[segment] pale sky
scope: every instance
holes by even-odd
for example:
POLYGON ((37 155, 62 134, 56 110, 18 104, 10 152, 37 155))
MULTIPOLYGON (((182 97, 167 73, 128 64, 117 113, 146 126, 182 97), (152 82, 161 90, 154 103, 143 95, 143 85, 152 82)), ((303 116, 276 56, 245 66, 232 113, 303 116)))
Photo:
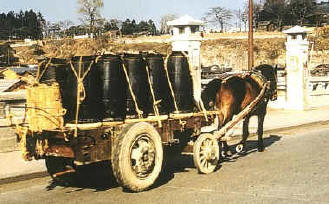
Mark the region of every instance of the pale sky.
MULTIPOLYGON (((138 21, 151 19, 156 22, 159 22, 162 16, 166 14, 176 14, 180 16, 187 14, 195 18, 200 19, 209 8, 217 6, 225 7, 231 9, 237 9, 242 8, 244 4, 248 0, 104 0, 104 7, 101 15, 107 19, 114 18, 125 20, 126 18, 135 19, 138 21)), ((70 20, 77 24, 80 23, 77 11, 78 5, 76 0, 0 0, 0 13, 7 12, 12 10, 16 12, 23 10, 27 10, 32 9, 36 11, 40 11, 48 21, 55 22, 62 20, 70 20)), ((260 0, 254 0, 255 2, 260 0)))

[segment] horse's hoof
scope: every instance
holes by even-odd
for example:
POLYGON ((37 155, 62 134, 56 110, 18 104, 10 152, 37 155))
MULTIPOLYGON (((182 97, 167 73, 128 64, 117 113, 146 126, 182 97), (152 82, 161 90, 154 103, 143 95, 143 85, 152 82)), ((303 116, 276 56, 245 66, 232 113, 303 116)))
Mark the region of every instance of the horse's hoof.
POLYGON ((258 147, 258 152, 264 152, 265 150, 265 148, 263 147, 258 147))
POLYGON ((241 153, 243 151, 244 147, 242 144, 238 144, 236 147, 236 151, 237 153, 241 153))

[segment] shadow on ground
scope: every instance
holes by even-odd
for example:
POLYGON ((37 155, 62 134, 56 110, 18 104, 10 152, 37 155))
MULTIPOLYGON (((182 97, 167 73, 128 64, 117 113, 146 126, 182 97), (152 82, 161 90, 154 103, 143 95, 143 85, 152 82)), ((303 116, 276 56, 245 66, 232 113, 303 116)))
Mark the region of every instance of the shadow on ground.
MULTIPOLYGON (((234 152, 234 154, 230 157, 224 159, 224 161, 233 162, 235 162, 238 158, 246 156, 257 151, 258 151, 258 141, 257 139, 255 140, 251 140, 247 141, 245 149, 245 151, 240 153, 237 153, 235 149, 236 149, 237 144, 235 145, 231 145, 229 148, 231 152, 234 152)), ((263 141, 265 149, 281 139, 282 137, 283 136, 273 135, 269 135, 269 136, 263 139, 263 141)))
MULTIPOLYGON (((78 191, 86 189, 94 189, 96 192, 101 191, 105 191, 113 188, 118 187, 115 178, 111 169, 111 165, 109 161, 105 162, 101 162, 85 166, 78 168, 77 172, 67 177, 65 177, 57 181, 53 181, 47 186, 47 190, 51 190, 59 186, 72 187, 79 188, 74 191, 78 191)), ((190 170, 194 168, 193 159, 192 155, 184 155, 166 154, 165 157, 161 174, 155 183, 151 188, 152 189, 156 188, 163 185, 167 183, 174 178, 176 173, 192 171, 190 170)), ((234 153, 231 157, 223 158, 217 170, 219 170, 222 164, 226 162, 234 162, 238 161, 238 158, 243 157, 257 151, 257 140, 248 140, 246 147, 246 152, 242 154, 235 153, 235 149, 236 145, 232 145, 228 148, 234 153)), ((275 135, 271 135, 263 139, 265 148, 267 148, 273 144, 281 139, 281 136, 275 135)))

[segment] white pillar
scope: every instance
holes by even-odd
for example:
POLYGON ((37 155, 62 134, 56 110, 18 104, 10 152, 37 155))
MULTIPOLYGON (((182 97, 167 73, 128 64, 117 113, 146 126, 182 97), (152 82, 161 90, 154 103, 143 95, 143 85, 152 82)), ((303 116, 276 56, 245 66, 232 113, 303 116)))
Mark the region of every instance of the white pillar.
POLYGON ((308 71, 307 72, 308 53, 309 43, 306 38, 305 33, 301 34, 297 34, 289 35, 287 39, 286 46, 286 57, 287 85, 287 99, 286 108, 289 109, 299 110, 303 110, 307 109, 307 100, 306 83, 308 71))
POLYGON ((201 41, 191 41, 189 45, 189 52, 188 50, 189 57, 189 61, 191 70, 191 74, 193 82, 193 94, 195 102, 201 107, 199 108, 203 108, 203 106, 201 98, 201 70, 200 55, 201 41))

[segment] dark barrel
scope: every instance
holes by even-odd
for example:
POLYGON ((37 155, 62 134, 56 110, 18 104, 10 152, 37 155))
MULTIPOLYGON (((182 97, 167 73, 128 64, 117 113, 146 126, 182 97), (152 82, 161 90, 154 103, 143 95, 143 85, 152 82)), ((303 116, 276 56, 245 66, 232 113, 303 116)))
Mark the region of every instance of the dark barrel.
MULTIPOLYGON (((169 113, 172 109, 172 100, 170 94, 170 90, 164 67, 164 64, 163 55, 159 54, 148 54, 146 57, 146 62, 149 69, 151 82, 155 98, 156 101, 160 101, 160 102, 157 106, 159 110, 160 113, 163 114, 169 113)), ((153 104, 153 99, 151 95, 150 98, 150 103, 153 104)))
POLYGON ((43 62, 40 67, 39 73, 40 75, 42 74, 39 81, 42 83, 47 83, 58 82, 60 86, 61 85, 65 85, 64 84, 66 80, 66 77, 69 66, 66 59, 54 58, 45 58, 43 62))
MULTIPOLYGON (((143 112, 144 116, 145 116, 151 111, 152 107, 152 103, 149 102, 150 96, 150 91, 148 81, 145 61, 143 59, 142 55, 138 54, 124 54, 124 62, 129 78, 131 86, 137 102, 138 106, 143 112)), ((137 116, 136 110, 135 109, 135 105, 128 87, 127 88, 127 115, 134 117, 137 116)))
POLYGON ((193 91, 192 80, 191 76, 189 72, 189 66, 187 58, 180 52, 174 52, 169 56, 167 66, 169 74, 169 77, 173 87, 177 105, 180 112, 189 112, 193 111, 194 104, 193 101, 193 91))
POLYGON ((101 79, 102 89, 102 100, 103 118, 124 119, 126 115, 126 108, 125 104, 127 95, 127 85, 126 80, 122 66, 122 62, 120 56, 114 55, 103 55, 99 61, 98 66, 99 71, 101 79))
MULTIPOLYGON (((79 68, 80 70, 80 78, 87 72, 89 67, 91 68, 83 81, 84 90, 80 91, 85 94, 85 98, 80 105, 79 110, 79 122, 96 122, 102 120, 102 86, 100 73, 97 68, 97 64, 95 62, 96 56, 83 56, 82 58, 79 56, 74 56, 72 60, 73 67, 77 74, 79 74, 79 68), (80 57, 81 59, 81 65, 80 62, 80 57)), ((67 93, 71 96, 67 96, 72 100, 67 109, 66 120, 70 121, 75 120, 77 97, 77 87, 78 89, 77 78, 72 70, 68 73, 67 82, 69 85, 67 93)))

